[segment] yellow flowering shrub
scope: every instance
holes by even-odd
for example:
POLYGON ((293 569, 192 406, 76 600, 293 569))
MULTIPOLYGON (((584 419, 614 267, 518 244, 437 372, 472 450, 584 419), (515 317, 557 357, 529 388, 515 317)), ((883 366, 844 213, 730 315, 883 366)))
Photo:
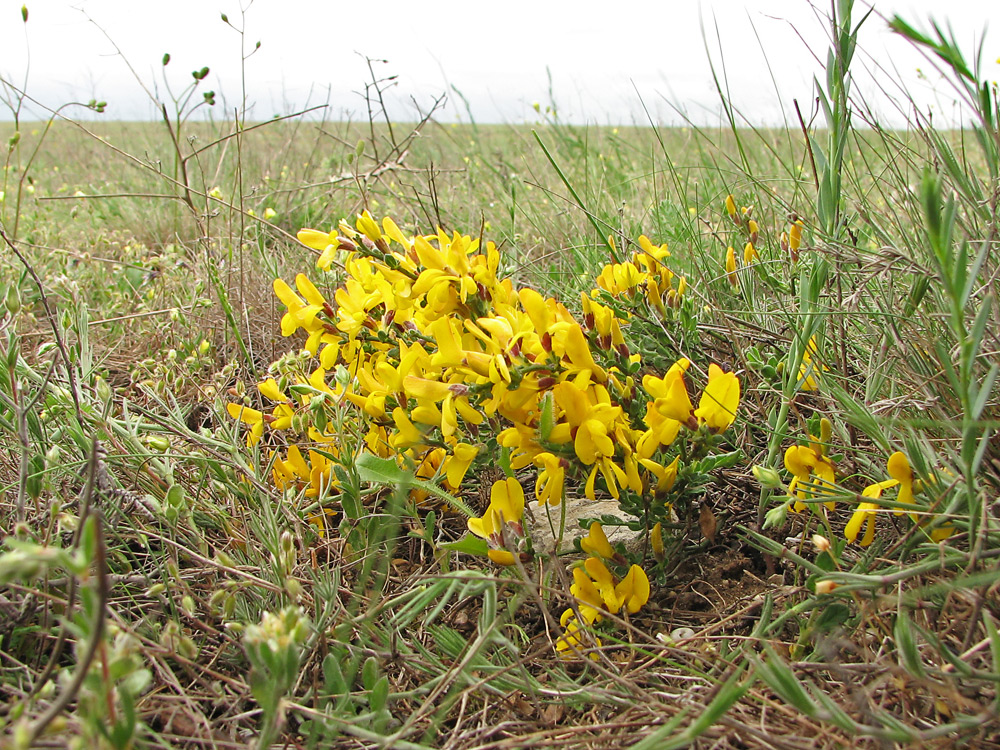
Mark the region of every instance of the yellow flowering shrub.
MULTIPOLYGON (((365 211, 351 228, 343 221, 335 232, 301 230, 299 240, 320 253, 318 264, 337 284, 326 296, 304 273, 290 285, 278 278, 273 290, 286 309, 280 324, 283 336, 304 335, 303 355, 288 355, 272 365, 269 377, 257 386, 261 397, 274 404, 269 413, 236 402, 228 405, 230 415, 248 426, 248 445, 257 445, 266 432, 282 433, 288 448, 272 454, 274 485, 320 504, 338 489, 331 463, 353 459, 343 454, 337 412, 350 409, 364 446, 377 457, 390 459, 458 495, 479 483, 468 479, 499 454, 509 477, 492 485, 489 506, 481 516, 468 519, 469 532, 485 541, 489 559, 504 566, 531 559, 532 548, 521 522, 526 499, 512 472, 533 468, 535 500, 555 507, 576 493, 592 500, 604 493, 618 500, 624 513, 638 517, 643 534, 656 529, 657 549, 678 505, 700 490, 710 469, 732 464, 739 455, 716 456, 723 434, 734 422, 740 397, 740 380, 711 363, 697 408, 687 393, 690 361, 680 357, 664 376, 644 374, 642 354, 631 350, 625 334, 632 320, 627 303, 664 315, 679 306, 688 283, 666 265, 671 253, 642 236, 628 261, 606 265, 597 276, 595 289, 581 298, 582 322, 562 303, 502 277, 496 245, 459 234, 406 235, 389 217, 378 222, 365 211)), ((583 544, 599 556, 590 558, 584 571, 602 596, 595 611, 637 611, 650 595, 646 572, 612 549, 598 524, 583 544)), ((567 637, 596 621, 596 616, 567 627, 567 637)), ((427 502, 427 491, 413 490, 416 503, 427 502)))

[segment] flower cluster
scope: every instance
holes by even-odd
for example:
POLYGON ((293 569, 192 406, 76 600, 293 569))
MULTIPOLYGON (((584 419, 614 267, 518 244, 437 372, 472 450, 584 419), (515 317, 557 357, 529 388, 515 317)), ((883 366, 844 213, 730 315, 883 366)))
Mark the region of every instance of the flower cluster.
MULTIPOLYGON (((797 499, 792 509, 797 512, 806 508, 808 500, 821 496, 834 494, 836 483, 836 467, 828 454, 829 442, 832 435, 832 423, 824 417, 820 422, 820 438, 810 435, 808 445, 793 445, 787 449, 784 458, 785 467, 792 475, 787 494, 797 499)), ((833 510, 835 504, 828 500, 825 504, 829 510, 833 510)))
MULTIPOLYGON (((886 469, 889 479, 869 485, 862 491, 862 496, 869 499, 860 503, 845 528, 844 534, 846 539, 851 542, 856 541, 862 525, 866 531, 858 543, 862 546, 869 546, 874 539, 876 519, 879 512, 884 512, 883 505, 879 501, 884 490, 898 487, 895 515, 900 515, 904 512, 901 508, 914 506, 915 493, 923 491, 924 483, 914 478, 914 473, 905 454, 898 450, 887 459, 886 469)), ((955 531, 951 525, 945 524, 932 530, 930 534, 932 541, 938 542, 949 537, 955 531)), ((926 520, 916 513, 910 512, 910 518, 915 524, 922 525, 926 520)))
MULTIPOLYGON (((595 521, 590 528, 588 536, 581 540, 581 546, 590 555, 572 569, 574 581, 569 591, 576 600, 576 606, 564 610, 559 622, 566 632, 556 641, 557 652, 571 654, 578 653, 583 647, 583 631, 602 620, 605 614, 618 614, 623 608, 633 614, 649 601, 650 593, 650 584, 646 573, 640 566, 633 564, 621 578, 617 579, 608 566, 618 567, 625 565, 625 560, 609 542, 601 525, 595 521)), ((600 640, 595 637, 595 644, 601 646, 600 640)))
MULTIPOLYGON (((753 217, 753 206, 743 206, 738 209, 733 195, 729 194, 725 200, 725 209, 732 223, 738 231, 743 249, 742 256, 744 268, 760 260, 758 249, 761 233, 759 224, 753 217)), ((804 223, 796 214, 792 214, 788 230, 780 233, 779 246, 794 266, 799 260, 804 223)), ((737 249, 734 245, 728 245, 724 262, 726 279, 732 287, 738 288, 739 284, 737 249)))
MULTIPOLYGON (((319 507, 337 486, 332 463, 343 456, 337 411, 353 410, 367 451, 391 459, 457 494, 465 490, 470 471, 503 453, 508 478, 492 485, 488 509, 467 523, 471 533, 486 540, 490 559, 502 566, 529 559, 531 548, 521 523, 526 497, 512 473, 533 469, 537 502, 558 506, 573 487, 592 500, 602 493, 637 506, 649 494, 660 499, 660 513, 646 518, 645 528, 662 554, 662 517, 678 476, 690 477, 696 458, 708 455, 735 420, 741 387, 736 375, 711 363, 697 409, 691 402, 686 381, 691 362, 681 357, 663 377, 642 371, 642 354, 631 351, 623 332, 633 321, 628 310, 642 304, 664 316, 680 306, 688 282, 668 267, 669 250, 641 236, 630 259, 604 266, 591 293, 582 295, 582 323, 561 302, 499 276, 500 255, 494 244, 458 234, 407 235, 388 217, 379 224, 365 211, 352 228, 342 221, 335 232, 301 230, 299 240, 320 253, 317 266, 339 280, 332 295, 324 295, 306 275, 298 274, 293 287, 278 278, 273 289, 287 310, 280 323, 283 336, 305 334, 304 350, 273 363, 271 377, 258 385, 259 394, 273 404, 268 413, 239 402, 228 404, 229 414, 249 426, 248 445, 257 445, 267 431, 286 431, 288 448, 271 453, 274 486, 313 500, 319 507), (682 434, 681 448, 671 447, 682 434)), ((578 598, 610 613, 648 599, 649 580, 637 565, 617 581, 598 556, 575 572, 578 598)), ((596 615, 576 622, 575 629, 596 622, 596 615)))
MULTIPOLYGON (((725 200, 726 212, 744 240, 742 256, 744 266, 748 267, 759 260, 757 245, 760 235, 760 228, 758 223, 753 217, 753 206, 743 206, 738 211, 734 197, 730 193, 725 200)), ((735 246, 729 245, 725 257, 725 268, 727 281, 734 288, 739 287, 737 254, 735 246)))
MULTIPOLYGON (((638 239, 639 249, 629 261, 605 265, 597 278, 597 287, 589 297, 597 298, 601 289, 615 297, 635 297, 641 294, 647 304, 663 316, 668 308, 678 308, 687 288, 686 277, 676 275, 666 264, 665 260, 671 256, 666 244, 655 246, 644 234, 638 239)), ((588 314, 589 298, 584 295, 584 313, 588 314)), ((615 249, 613 238, 609 237, 609 245, 615 249)))
MULTIPOLYGON (((887 479, 867 485, 861 492, 861 499, 844 529, 844 538, 866 547, 874 541, 877 517, 890 509, 897 516, 907 513, 916 526, 925 527, 936 515, 920 508, 915 496, 926 490, 927 481, 934 482, 933 475, 925 480, 917 479, 906 455, 898 450, 888 458, 886 465, 887 479), (894 501, 882 500, 883 492, 898 487, 897 495, 894 501), (866 530, 858 540, 862 527, 866 530)), ((810 435, 808 445, 792 445, 785 451, 784 464, 792 477, 786 488, 789 498, 778 517, 782 517, 789 504, 796 513, 818 503, 831 511, 835 508, 834 498, 843 498, 851 495, 845 488, 837 484, 837 471, 835 462, 828 453, 833 425, 824 417, 820 422, 819 437, 810 435)), ((775 488, 782 486, 776 473, 763 467, 755 466, 754 474, 764 487, 775 488)), ((954 532, 953 525, 936 523, 929 530, 928 537, 935 543, 947 538, 954 532)))

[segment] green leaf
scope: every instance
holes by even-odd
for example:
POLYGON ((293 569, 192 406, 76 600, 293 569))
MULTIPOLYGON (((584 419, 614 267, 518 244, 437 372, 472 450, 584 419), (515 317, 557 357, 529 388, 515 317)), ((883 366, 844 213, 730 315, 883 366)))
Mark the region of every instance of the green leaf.
POLYGON ((736 450, 728 453, 709 456, 700 461, 698 467, 698 471, 707 473, 717 469, 721 469, 730 468, 738 464, 744 459, 744 453, 740 450, 736 450))
POLYGON ((330 653, 325 658, 323 662, 323 670, 325 687, 326 691, 332 695, 344 695, 348 690, 348 686, 343 674, 338 657, 334 653, 330 653))
POLYGON ((921 678, 927 674, 918 650, 914 636, 913 629, 908 616, 905 612, 900 612, 897 616, 894 628, 894 635, 900 663, 911 675, 921 678))
POLYGON ((488 555, 489 547, 486 540, 469 533, 459 540, 454 542, 440 544, 438 548, 461 553, 484 556, 488 555))
POLYGON ((633 746, 634 750, 678 750, 689 746, 694 740, 714 726, 731 707, 745 695, 754 682, 753 677, 741 680, 744 671, 742 667, 735 670, 719 688, 712 700, 698 715, 684 731, 678 733, 677 728, 687 712, 682 710, 670 722, 660 727, 633 746))
POLYGON ((362 670, 362 684, 365 689, 370 691, 374 689, 375 684, 379 677, 379 666, 376 657, 370 656, 364 663, 362 670))
POLYGON ((430 510, 425 517, 423 533, 423 540, 433 547, 434 543, 435 530, 436 524, 436 513, 432 510, 430 510))
MULTIPOLYGON (((992 659, 992 665, 994 674, 1000 672, 1000 634, 991 614, 984 610, 983 615, 983 620, 986 632, 990 640, 990 647, 992 659)), ((995 700, 996 710, 1000 710, 1000 692, 998 692, 995 700)))
POLYGON ((814 716, 818 707, 803 685, 794 674, 789 666, 768 649, 769 657, 767 661, 759 663, 756 672, 759 677, 784 700, 807 716, 814 716))
POLYGON ((25 488, 28 495, 31 499, 37 501, 41 495, 44 475, 45 471, 45 458, 40 454, 35 454, 29 458, 28 472, 25 483, 25 488))
POLYGON ((970 418, 974 420, 979 420, 992 393, 1000 366, 993 362, 981 385, 970 414, 970 418))
POLYGON ((389 686, 388 677, 384 675, 376 681, 369 694, 369 706, 371 710, 376 712, 381 711, 385 708, 388 700, 389 686))
POLYGON ((356 460, 355 465, 359 478, 363 481, 375 484, 391 486, 405 491, 414 488, 423 490, 439 498, 455 509, 472 518, 476 514, 470 507, 458 498, 452 495, 433 482, 417 479, 412 471, 400 467, 394 459, 384 459, 367 452, 361 454, 356 460))
POLYGON ((822 632, 828 632, 844 624, 850 615, 850 610, 845 604, 838 602, 834 602, 823 608, 814 625, 816 630, 822 632))
POLYGON ((166 505, 177 508, 183 507, 184 504, 185 494, 183 486, 179 484, 173 484, 168 490, 166 494, 166 505))
POLYGON ((766 594, 759 614, 758 621, 753 630, 752 637, 758 638, 762 638, 767 631, 770 622, 773 609, 773 598, 770 594, 766 594))
POLYGON ((833 557, 829 551, 824 551, 817 555, 815 562, 817 566, 821 569, 828 572, 835 570, 837 568, 837 564, 833 557))
POLYGON ((413 473, 401 468, 393 458, 382 458, 366 452, 361 454, 357 459, 355 464, 359 478, 363 481, 378 484, 408 487, 414 478, 413 473))
POLYGON ((510 449, 506 447, 503 447, 500 454, 499 461, 500 466, 506 477, 512 478, 514 475, 510 462, 510 449))

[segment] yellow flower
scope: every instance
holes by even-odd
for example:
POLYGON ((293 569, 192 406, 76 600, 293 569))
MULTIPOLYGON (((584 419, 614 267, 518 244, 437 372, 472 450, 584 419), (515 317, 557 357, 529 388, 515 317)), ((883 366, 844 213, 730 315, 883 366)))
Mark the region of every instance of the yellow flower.
POLYGON ((356 228, 369 239, 376 243, 382 241, 382 236, 377 223, 368 210, 364 210, 361 214, 357 215, 356 228))
POLYGON ((423 434, 419 428, 415 426, 404 408, 398 406, 393 409, 392 416, 397 431, 390 438, 390 444, 398 450, 401 450, 420 443, 423 441, 423 434))
POLYGON ((308 247, 322 252, 332 245, 336 247, 339 243, 336 233, 303 228, 299 230, 296 236, 299 241, 308 247))
POLYGON ((614 445, 608 434, 607 427, 600 421, 596 419, 586 419, 577 429, 577 433, 574 442, 574 447, 577 455, 581 462, 588 466, 594 464, 601 457, 606 457, 614 454, 614 445))
MULTIPOLYGON (((277 297, 286 306, 287 310, 281 321, 282 336, 289 337, 299 328, 305 328, 309 333, 321 327, 315 316, 325 307, 321 295, 318 302, 314 301, 307 304, 282 279, 276 279, 273 283, 273 289, 277 297)), ((297 285, 300 278, 308 281, 304 275, 299 274, 296 281, 297 285)), ((309 283, 310 291, 316 289, 309 283)))
POLYGON ((580 326, 576 323, 565 326, 565 332, 562 338, 563 354, 572 364, 567 369, 569 376, 579 376, 579 379, 589 382, 591 379, 599 383, 605 383, 607 379, 606 372, 594 361, 589 344, 580 326))
MULTIPOLYGON (((915 481, 911 466, 905 454, 898 451, 890 456, 887 462, 887 472, 891 478, 887 480, 867 486, 861 495, 876 500, 881 497, 882 490, 899 485, 897 502, 901 504, 914 504, 915 481)), ((874 537, 876 515, 881 507, 877 502, 861 502, 845 528, 844 537, 849 541, 855 541, 862 525, 867 522, 865 534, 859 544, 863 546, 870 544, 874 537)), ((934 529, 930 534, 931 541, 939 542, 949 537, 955 530, 949 523, 934 529)), ((927 522, 916 513, 908 513, 912 521, 920 527, 927 522)), ((900 515, 903 510, 894 510, 895 515, 900 515)))
POLYGON ((801 243, 802 231, 804 224, 802 220, 798 219, 792 223, 789 232, 789 248, 791 252, 795 253, 799 250, 801 243))
MULTIPOLYGON (((686 358, 681 358, 674 363, 662 379, 651 375, 644 376, 642 383, 647 392, 654 398, 655 415, 684 424, 691 418, 692 406, 684 380, 684 375, 690 363, 686 358)), ((659 420, 652 419, 656 424, 650 424, 651 415, 647 409, 646 425, 655 430, 659 420)), ((662 441, 661 444, 670 444, 662 441)))
POLYGON ((247 407, 240 404, 228 403, 226 408, 230 416, 250 426, 250 429, 247 434, 246 443, 248 448, 252 448, 259 443, 262 437, 264 428, 264 414, 258 410, 247 407))
POLYGON ((322 497, 336 481, 332 479, 332 468, 330 460, 316 451, 308 451, 309 461, 307 462, 298 446, 293 444, 288 447, 285 460, 275 457, 272 469, 272 475, 275 486, 282 491, 292 488, 298 491, 304 491, 304 495, 311 498, 322 497))
POLYGON ((269 378, 258 384, 258 391, 267 398, 273 401, 282 402, 287 402, 291 400, 282 392, 274 378, 269 378))
POLYGON ((630 613, 636 613, 649 600, 651 591, 647 574, 637 565, 633 564, 624 578, 618 584, 615 589, 616 595, 630 613))
POLYGON ((605 387, 592 386, 585 389, 579 387, 575 381, 567 380, 555 385, 552 391, 555 402, 562 410, 564 419, 554 427, 549 436, 549 441, 560 444, 573 440, 575 453, 582 463, 589 466, 605 458, 613 457, 616 448, 612 439, 615 421, 622 416, 622 407, 612 405, 609 393, 605 387))
POLYGON ((810 339, 803 354, 798 376, 800 390, 805 391, 818 391, 818 384, 816 375, 819 370, 829 370, 825 365, 814 363, 813 358, 817 351, 816 338, 814 334, 810 339))
POLYGON ((604 478, 608 490, 615 499, 619 499, 618 485, 627 486, 628 480, 626 473, 608 457, 602 457, 597 460, 592 468, 585 486, 585 496, 592 500, 596 501, 595 482, 598 470, 604 478))
POLYGON ((676 480, 679 466, 680 457, 678 454, 669 465, 664 466, 650 459, 642 458, 639 459, 640 464, 647 469, 656 477, 657 483, 655 489, 655 494, 659 496, 667 494, 672 488, 676 480))
MULTIPOLYGON (((601 612, 604 606, 604 601, 597 586, 583 567, 574 567, 573 572, 574 582, 571 586, 570 592, 578 601, 578 608, 581 615, 589 625, 602 619, 601 612)), ((566 618, 565 612, 562 617, 566 618)), ((565 622, 561 623, 565 626, 565 622)))
POLYGON ((622 294, 637 287, 645 280, 646 274, 642 273, 631 261, 626 263, 605 265, 597 278, 597 285, 614 295, 622 294))
POLYGON ((665 550, 662 535, 662 526, 661 522, 657 522, 650 531, 650 543, 654 556, 657 561, 662 562, 665 558, 665 550))
POLYGON ((565 460, 549 452, 543 452, 536 455, 533 460, 541 469, 536 479, 536 496, 541 504, 559 505, 563 499, 565 475, 565 460))
MULTIPOLYGON (((817 495, 829 494, 835 489, 835 467, 827 457, 810 446, 793 445, 786 450, 784 461, 785 467, 793 476, 788 488, 789 495, 798 499, 792 508, 797 512, 805 509, 808 505, 803 501, 817 495)), ((829 502, 825 504, 831 511, 834 507, 834 502, 829 502)))
POLYGON ((731 372, 725 372, 717 365, 713 363, 709 365, 708 382, 705 388, 698 407, 694 413, 698 420, 717 432, 723 432, 733 423, 740 398, 740 384, 735 374, 731 372))
POLYGON ((519 551, 524 534, 521 524, 525 506, 523 490, 515 478, 496 481, 492 486, 489 505, 482 518, 470 518, 467 523, 468 530, 477 536, 487 540, 490 546, 489 558, 500 565, 514 565, 515 559, 511 547, 515 551, 519 551))
POLYGON ((638 242, 641 248, 644 253, 657 261, 663 261, 663 259, 670 257, 670 252, 666 243, 657 246, 656 247, 646 235, 640 235, 638 242))
MULTIPOLYGON (((874 538, 876 516, 881 506, 874 502, 861 502, 845 527, 844 536, 850 542, 855 542, 862 525, 867 522, 865 533, 859 544, 864 547, 870 545, 874 538)), ((867 486, 861 494, 865 497, 875 499, 880 498, 883 490, 895 486, 900 483, 895 478, 867 486)))
POLYGON ((614 578, 611 572, 600 558, 588 557, 584 563, 584 568, 599 592, 606 611, 616 614, 621 608, 623 600, 616 590, 614 578))
POLYGON ((447 459, 445 475, 447 483, 452 490, 458 490, 466 473, 479 452, 479 448, 470 444, 460 442, 453 447, 452 455, 447 459))
POLYGON ((609 542, 601 524, 595 520, 590 526, 588 536, 581 538, 581 547, 583 551, 591 554, 595 554, 607 559, 615 559, 618 555, 609 542))
POLYGON ((382 223, 384 235, 393 241, 401 245, 403 248, 408 250, 413 244, 413 240, 406 237, 395 223, 390 217, 383 217, 382 223))
MULTIPOLYGON (((583 648, 583 642, 581 636, 583 629, 571 608, 564 612, 561 623, 565 631, 556 642, 555 647, 560 656, 567 656, 579 653, 583 648)), ((594 643, 598 648, 602 645, 599 638, 593 636, 594 643)), ((590 657, 595 660, 599 658, 597 654, 591 653, 590 657)))
POLYGON ((749 265, 753 262, 759 260, 759 256, 752 242, 748 242, 745 246, 743 256, 744 264, 749 265))
POLYGON ((913 503, 913 472, 906 456, 901 452, 897 451, 890 456, 887 463, 887 472, 891 478, 899 482, 900 488, 898 497, 899 503, 913 503))

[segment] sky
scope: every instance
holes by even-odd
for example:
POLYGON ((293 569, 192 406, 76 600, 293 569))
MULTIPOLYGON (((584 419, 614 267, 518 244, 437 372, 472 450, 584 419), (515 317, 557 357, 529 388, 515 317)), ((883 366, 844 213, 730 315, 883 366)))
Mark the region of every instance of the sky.
MULTIPOLYGON (((193 81, 191 71, 210 68, 193 101, 208 89, 216 92, 215 116, 221 119, 246 106, 248 120, 262 120, 325 104, 328 119, 367 119, 364 91, 375 77, 383 80, 385 105, 394 121, 416 121, 443 95, 445 105, 434 113, 437 120, 512 123, 537 122, 552 104, 563 122, 605 124, 710 124, 720 121, 720 101, 712 71, 746 122, 763 125, 794 121, 794 99, 808 119, 813 108, 813 81, 828 46, 829 0, 813 4, 805 0, 616 0, 612 2, 521 0, 499 2, 384 0, 369 4, 296 0, 91 0, 27 0, 28 23, 21 22, 21 1, 0 0, 0 77, 4 82, 3 99, 12 103, 16 87, 38 102, 26 104, 26 119, 39 119, 66 102, 97 100, 109 103, 103 116, 68 108, 70 116, 127 120, 156 118, 155 100, 169 102, 193 81)), ((969 58, 983 38, 983 77, 1000 79, 1000 38, 1000 5, 971 0, 875 0, 875 12, 862 27, 854 70, 856 91, 884 123, 904 124, 910 99, 949 123, 958 116, 952 88, 929 61, 887 28, 886 19, 897 13, 913 25, 926 29, 931 18, 950 25, 969 58)), ((854 18, 859 21, 871 4, 857 0, 854 18)), ((0 119, 11 119, 10 107, 0 104, 0 119)))

